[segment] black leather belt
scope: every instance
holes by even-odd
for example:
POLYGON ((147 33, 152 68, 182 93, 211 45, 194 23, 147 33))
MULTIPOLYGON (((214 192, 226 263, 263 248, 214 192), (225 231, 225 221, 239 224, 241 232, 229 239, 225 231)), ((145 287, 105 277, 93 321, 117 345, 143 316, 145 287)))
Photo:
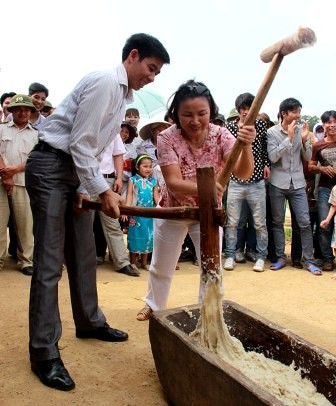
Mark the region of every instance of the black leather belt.
POLYGON ((33 151, 44 151, 54 153, 60 156, 61 156, 69 158, 71 157, 70 155, 59 149, 57 149, 53 147, 47 143, 43 141, 40 141, 34 146, 33 151))
POLYGON ((103 177, 106 178, 115 178, 116 177, 115 172, 113 172, 109 174, 103 174, 103 177))

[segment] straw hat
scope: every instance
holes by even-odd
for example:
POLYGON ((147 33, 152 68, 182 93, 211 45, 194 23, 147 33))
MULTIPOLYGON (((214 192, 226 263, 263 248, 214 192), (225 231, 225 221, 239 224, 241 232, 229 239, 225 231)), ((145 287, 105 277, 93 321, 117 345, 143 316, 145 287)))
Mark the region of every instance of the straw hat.
POLYGON ((140 137, 144 140, 150 139, 153 135, 153 130, 157 127, 163 125, 165 125, 165 129, 170 127, 172 124, 168 122, 164 121, 154 121, 152 122, 151 122, 142 127, 139 133, 140 137))

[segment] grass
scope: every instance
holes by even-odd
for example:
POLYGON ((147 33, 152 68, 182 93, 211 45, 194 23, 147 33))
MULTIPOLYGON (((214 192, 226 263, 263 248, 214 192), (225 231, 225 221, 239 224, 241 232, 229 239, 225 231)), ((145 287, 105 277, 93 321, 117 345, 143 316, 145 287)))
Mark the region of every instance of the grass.
POLYGON ((285 232, 285 238, 286 242, 289 241, 291 241, 292 235, 292 228, 290 227, 286 227, 284 228, 285 232))

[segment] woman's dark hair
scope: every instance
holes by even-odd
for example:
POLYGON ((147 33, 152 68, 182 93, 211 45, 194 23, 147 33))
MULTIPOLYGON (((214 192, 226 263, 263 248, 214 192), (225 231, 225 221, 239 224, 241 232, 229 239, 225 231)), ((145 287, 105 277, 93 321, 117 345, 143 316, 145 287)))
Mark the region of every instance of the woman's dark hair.
POLYGON ((137 171, 136 166, 139 166, 144 159, 148 159, 152 161, 153 163, 153 159, 147 154, 141 154, 136 157, 136 158, 132 160, 132 174, 133 176, 137 174, 138 173, 138 169, 137 171))
POLYGON ((297 109, 298 108, 302 108, 302 105, 297 99, 293 98, 287 98, 280 103, 279 110, 280 118, 279 122, 283 120, 283 116, 282 112, 288 113, 288 111, 292 111, 297 109))
POLYGON ((0 101, 0 105, 2 106, 4 102, 7 98, 11 98, 15 96, 17 94, 14 92, 11 92, 7 93, 3 93, 1 96, 0 101))
POLYGON ((169 54, 161 42, 156 38, 148 34, 142 33, 137 33, 128 38, 123 48, 122 53, 122 63, 126 60, 130 53, 133 49, 137 49, 139 54, 139 59, 141 62, 144 58, 151 57, 155 57, 161 60, 165 64, 170 64, 170 59, 169 54))
POLYGON ((322 123, 327 123, 329 121, 330 117, 334 117, 332 118, 336 119, 336 111, 332 110, 328 111, 326 111, 321 115, 321 119, 322 123))
POLYGON ((182 84, 178 89, 170 98, 171 102, 167 112, 169 119, 170 117, 179 129, 181 128, 180 122, 178 117, 178 113, 181 102, 187 99, 199 97, 204 97, 208 100, 210 109, 210 121, 214 120, 218 114, 218 107, 215 102, 211 94, 209 89, 201 82, 197 82, 193 80, 189 80, 182 84))

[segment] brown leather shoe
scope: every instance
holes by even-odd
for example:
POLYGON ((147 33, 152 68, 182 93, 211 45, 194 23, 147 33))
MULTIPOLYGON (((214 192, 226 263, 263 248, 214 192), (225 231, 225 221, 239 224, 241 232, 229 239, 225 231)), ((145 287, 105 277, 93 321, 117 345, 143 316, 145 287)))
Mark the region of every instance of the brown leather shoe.
POLYGON ((333 263, 331 262, 327 262, 323 264, 322 270, 328 272, 334 271, 333 270, 333 263))

